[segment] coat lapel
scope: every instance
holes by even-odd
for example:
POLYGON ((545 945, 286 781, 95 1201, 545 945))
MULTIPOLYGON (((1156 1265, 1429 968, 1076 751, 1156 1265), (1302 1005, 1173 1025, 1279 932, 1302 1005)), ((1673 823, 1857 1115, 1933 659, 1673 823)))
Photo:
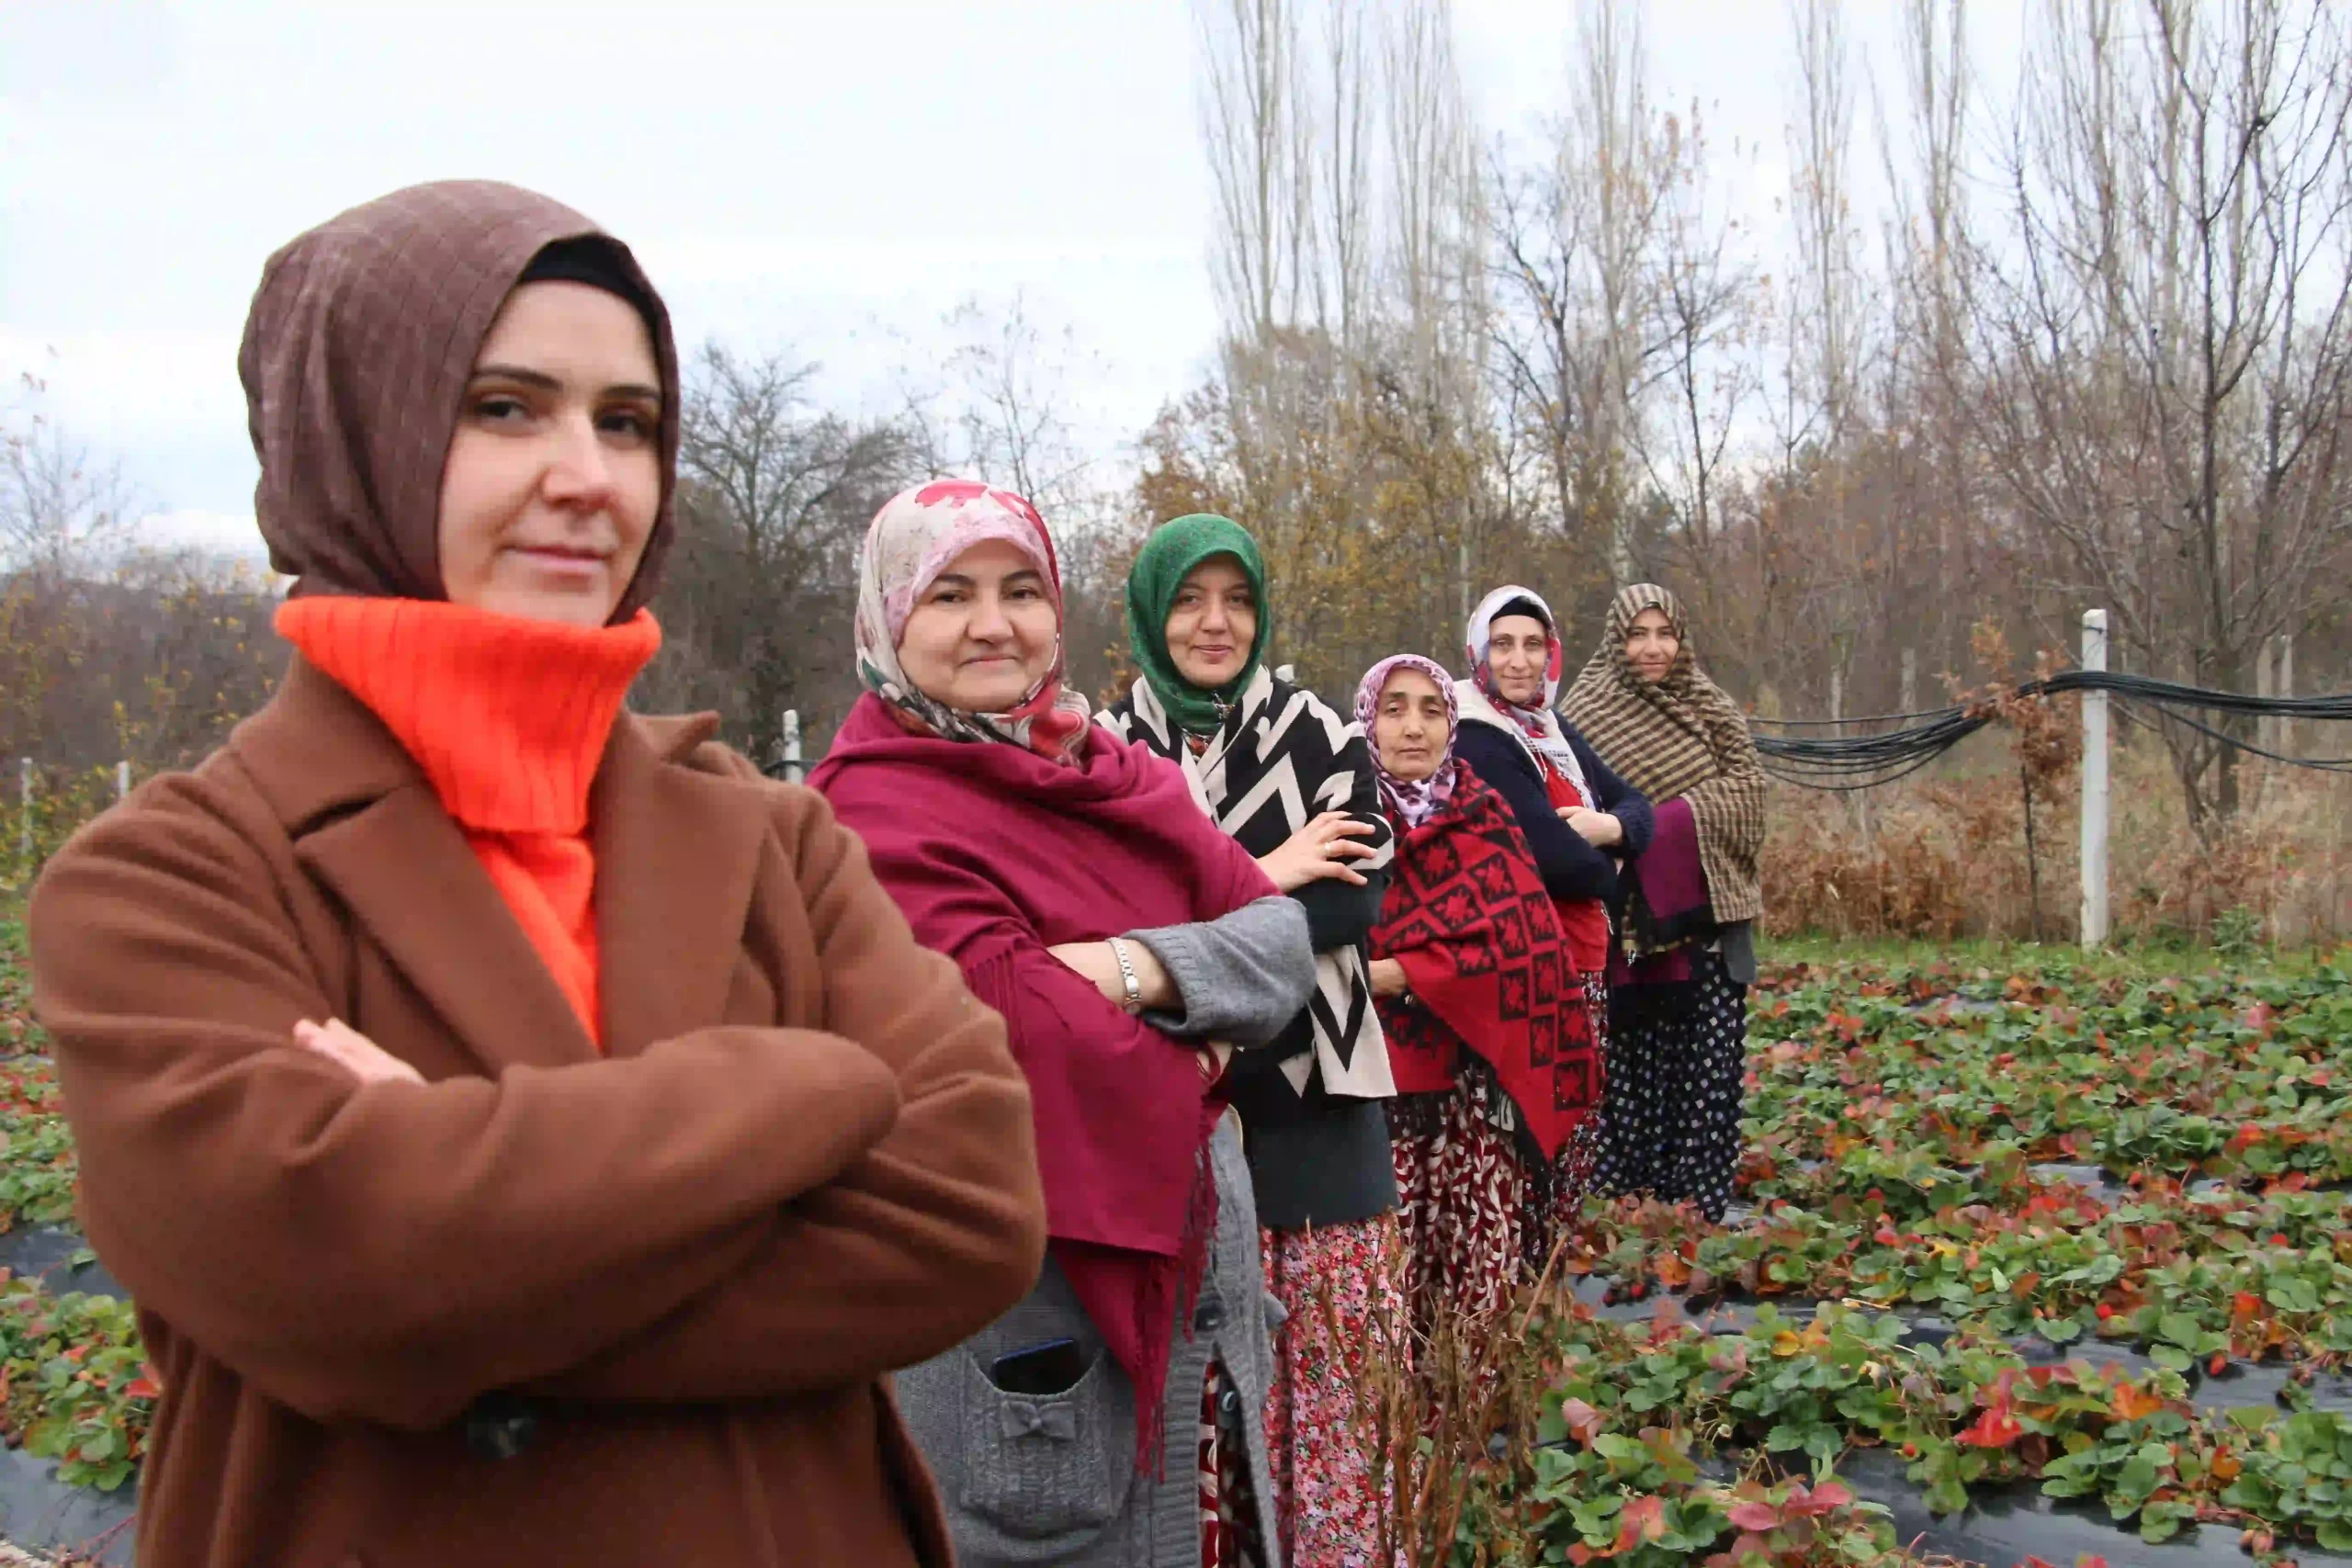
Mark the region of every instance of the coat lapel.
MULTIPOLYGON (((232 748, 295 842, 298 860, 334 895, 490 1076, 514 1065, 557 1066, 597 1059, 594 1043, 413 760, 366 706, 297 654, 274 700, 238 730, 232 748)), ((605 1046, 610 1055, 636 1055, 652 1043, 723 1020, 771 813, 760 785, 674 764, 711 727, 646 720, 625 713, 616 725, 590 800, 605 1046)))
POLYGON ((300 863, 345 907, 354 921, 448 1028, 454 1043, 493 1077, 512 1064, 556 1065, 594 1058, 595 1047, 416 763, 371 710, 297 653, 271 703, 238 728, 229 749, 285 827, 300 863))
POLYGON ((297 858, 345 904, 358 923, 492 1077, 517 1063, 550 1066, 596 1059, 596 1047, 458 829, 422 777, 300 839, 297 858))
POLYGON ((595 903, 601 951, 604 1032, 606 1049, 615 1055, 636 1055, 655 1043, 723 1021, 734 968, 741 960, 752 895, 772 814, 761 785, 675 764, 665 754, 695 738, 694 730, 681 731, 676 744, 664 744, 647 722, 625 714, 615 728, 592 798, 591 816, 597 868, 595 903))

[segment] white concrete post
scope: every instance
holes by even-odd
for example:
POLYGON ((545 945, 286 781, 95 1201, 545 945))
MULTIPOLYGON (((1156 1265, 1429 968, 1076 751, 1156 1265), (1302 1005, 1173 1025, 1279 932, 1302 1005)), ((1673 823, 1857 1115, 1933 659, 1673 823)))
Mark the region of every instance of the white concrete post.
POLYGON ((131 769, 129 761, 119 761, 116 777, 118 802, 128 797, 131 784, 131 769))
POLYGON ((1917 649, 1906 646, 1901 652, 1899 712, 1909 713, 1916 711, 1917 701, 1917 649))
MULTIPOLYGON (((2081 784, 2081 943, 2086 949, 2103 946, 2109 933, 2109 694, 2101 690, 2083 693, 2084 751, 2081 784)), ((2105 671, 2109 666, 2108 612, 2091 609, 2083 615, 2081 665, 2086 671, 2105 671)))
POLYGON ((783 757, 787 781, 797 784, 804 782, 805 772, 802 766, 803 757, 800 719, 797 709, 787 709, 783 717, 783 757))

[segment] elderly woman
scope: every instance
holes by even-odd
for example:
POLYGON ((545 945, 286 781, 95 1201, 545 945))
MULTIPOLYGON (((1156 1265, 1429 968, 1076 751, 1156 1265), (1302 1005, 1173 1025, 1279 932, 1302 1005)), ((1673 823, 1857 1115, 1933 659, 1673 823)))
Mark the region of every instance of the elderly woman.
POLYGON ((1305 1003, 1316 978, 1306 913, 1196 807, 1182 773, 1090 722, 1087 702, 1062 683, 1061 590, 1046 525, 1023 498, 974 482, 941 480, 897 496, 875 518, 861 555, 856 662, 866 688, 812 781, 860 834, 922 942, 956 962, 979 997, 1007 1020, 1012 1051, 1030 1084, 1051 1241, 1043 1280, 1012 1314, 899 1380, 910 1424, 951 1500, 958 1559, 966 1564, 1046 1563, 1159 1568, 1279 1561, 1261 1505, 1272 1495, 1262 1426, 1271 1350, 1255 1212, 1239 1138, 1227 1108, 1224 1053, 1275 1040, 1305 1003))
POLYGON ((1621 591, 1611 606, 1601 643, 1582 670, 1564 705, 1599 752, 1657 803, 1657 836, 1632 869, 1627 934, 1635 955, 1630 966, 1619 963, 1611 993, 1612 1068, 1601 1179, 1610 1190, 1649 1192, 1668 1201, 1692 1201, 1710 1220, 1722 1220, 1738 1160, 1747 1024, 1746 992, 1756 974, 1750 922, 1762 911, 1757 865, 1765 833, 1765 781, 1743 713, 1701 669, 1682 609, 1671 592, 1652 583, 1621 591))
POLYGON ((152 781, 52 862, 30 913, 37 1009, 54 1043, 93 1244, 134 1294, 163 1390, 143 1472, 138 1559, 149 1565, 693 1562, 945 1565, 944 1521, 884 1375, 967 1337, 1031 1287, 1045 1243, 1026 1094, 1001 1031, 947 962, 923 951, 825 805, 708 742, 713 722, 628 716, 623 695, 660 640, 646 603, 671 531, 679 385, 666 311, 627 250, 557 203, 500 185, 417 186, 347 212, 283 249, 266 267, 240 359, 261 471, 256 511, 276 565, 296 581, 277 625, 297 650, 277 694, 194 773, 152 781))
POLYGON ((1509 1304, 1526 1275, 1526 1227, 1541 1219, 1530 1194, 1572 1149, 1602 1089, 1600 1053, 1555 911, 1508 803, 1453 753, 1457 725, 1453 681, 1432 661, 1405 654, 1376 663, 1360 683, 1355 710, 1371 734, 1383 797, 1398 833, 1390 888, 1372 939, 1372 982, 1390 1043, 1398 1095, 1391 1109, 1394 1151, 1409 1250, 1412 1314, 1424 1332, 1446 1311, 1483 1317, 1509 1304))
POLYGON ((1255 539, 1230 519, 1200 513, 1165 523, 1148 538, 1127 580, 1130 649, 1143 677, 1100 721, 1182 770, 1197 803, 1305 909, 1317 955, 1317 991, 1270 1046, 1233 1063, 1230 1098, 1242 1121, 1262 1237, 1268 1287, 1287 1315, 1277 1331, 1267 1419, 1278 1521, 1285 1556, 1297 1562, 1362 1568, 1376 1561, 1384 1494, 1356 1403, 1376 1321, 1399 1321, 1395 1185, 1384 1100, 1393 1090, 1383 1035, 1367 981, 1364 937, 1380 914, 1391 841, 1364 734, 1310 693, 1271 675, 1261 662, 1272 624, 1263 565, 1255 539))
MULTIPOLYGON (((1459 755, 1502 795, 1525 835, 1567 942, 1577 993, 1605 1056, 1609 1013, 1606 977, 1611 939, 1610 908, 1619 897, 1619 863, 1646 847, 1653 828, 1646 798, 1608 768, 1589 743, 1552 709, 1560 686, 1561 644, 1554 614, 1538 593, 1516 584, 1488 593, 1472 615, 1464 644, 1472 675, 1455 685, 1462 723, 1459 755)), ((1574 1224, 1597 1151, 1589 1136, 1569 1151, 1556 1169, 1539 1173, 1531 1199, 1535 1210, 1525 1231, 1530 1265, 1541 1268, 1562 1226, 1574 1224)))

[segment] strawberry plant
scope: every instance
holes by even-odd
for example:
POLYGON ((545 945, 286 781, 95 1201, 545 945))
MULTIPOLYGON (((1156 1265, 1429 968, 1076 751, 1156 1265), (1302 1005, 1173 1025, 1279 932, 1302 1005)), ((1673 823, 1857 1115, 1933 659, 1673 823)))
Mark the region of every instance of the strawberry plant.
POLYGON ((58 1461, 62 1480, 109 1492, 129 1483, 134 1473, 160 1390, 146 1366, 130 1305, 106 1298, 75 1294, 52 1296, 28 1281, 0 1282, 0 1429, 35 1456, 58 1461))
POLYGON ((0 1230, 26 1221, 49 1224, 71 1223, 74 1213, 78 1166, 51 1066, 44 1057, 19 1056, 0 1061, 0 1230))

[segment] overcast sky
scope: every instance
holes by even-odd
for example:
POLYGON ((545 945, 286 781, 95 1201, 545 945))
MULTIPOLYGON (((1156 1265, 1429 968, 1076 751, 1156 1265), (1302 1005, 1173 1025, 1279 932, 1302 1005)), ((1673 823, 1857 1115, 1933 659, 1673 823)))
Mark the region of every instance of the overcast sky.
MULTIPOLYGON (((302 5, 139 0, 0 0, 0 373, 45 378, 44 412, 122 464, 141 496, 185 536, 230 546, 250 540, 254 467, 233 361, 243 316, 266 254, 313 222, 393 187, 439 176, 502 177, 571 202, 633 244, 672 305, 681 338, 822 359, 831 400, 880 409, 942 317, 968 295, 997 307, 1021 290, 1034 321, 1072 332, 1084 363, 1069 390, 1081 428, 1106 458, 1204 371, 1217 327, 1205 267, 1212 192, 1199 137, 1194 17, 1187 0, 759 0, 755 3, 302 5)), ((1787 11, 1778 0, 1657 0, 1645 8, 1655 97, 1702 106, 1744 210, 1769 227, 1784 186, 1793 63, 1787 11)), ((1524 131, 1561 100, 1574 47, 1574 0, 1456 0, 1458 46, 1473 108, 1487 134, 1524 131)), ((1854 161, 1869 174, 1872 85, 1901 113, 1890 0, 1849 6, 1860 96, 1854 161)), ((1971 7, 1979 57, 1996 69, 2017 53, 2013 4, 1971 7)))

